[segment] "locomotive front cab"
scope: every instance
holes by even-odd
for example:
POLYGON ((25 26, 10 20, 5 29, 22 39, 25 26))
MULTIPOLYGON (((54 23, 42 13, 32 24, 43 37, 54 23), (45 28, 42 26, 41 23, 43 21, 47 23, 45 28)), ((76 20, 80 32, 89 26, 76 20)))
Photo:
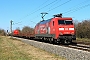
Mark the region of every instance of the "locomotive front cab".
POLYGON ((19 31, 18 30, 14 30, 13 32, 13 36, 18 36, 19 35, 19 31))
POLYGON ((58 21, 58 34, 57 32, 58 36, 57 40, 58 38, 58 42, 59 41, 63 43, 67 43, 68 44, 72 42, 72 40, 76 40, 75 31, 75 30, 72 18, 62 18, 58 19, 57 23, 58 21))

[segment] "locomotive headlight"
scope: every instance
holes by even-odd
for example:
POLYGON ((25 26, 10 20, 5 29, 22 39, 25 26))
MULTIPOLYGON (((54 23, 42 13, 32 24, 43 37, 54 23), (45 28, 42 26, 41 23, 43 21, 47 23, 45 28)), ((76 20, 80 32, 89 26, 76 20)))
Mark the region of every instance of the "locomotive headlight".
POLYGON ((69 28, 69 30, 74 30, 74 28, 69 28))
POLYGON ((61 31, 60 34, 61 35, 63 35, 61 31))
POLYGON ((59 28, 59 30, 64 30, 64 28, 59 28))
POLYGON ((71 32, 72 35, 74 35, 74 32, 71 32))

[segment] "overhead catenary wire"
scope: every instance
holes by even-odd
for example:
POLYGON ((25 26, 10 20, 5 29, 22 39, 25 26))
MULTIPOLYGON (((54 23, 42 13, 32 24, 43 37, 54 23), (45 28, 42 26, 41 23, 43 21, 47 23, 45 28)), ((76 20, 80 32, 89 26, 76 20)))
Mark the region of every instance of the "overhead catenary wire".
MULTIPOLYGON (((77 11, 90 6, 90 4, 89 4, 82 6, 78 7, 73 10, 72 9, 69 13, 68 11, 67 14, 73 13, 77 11)), ((65 12, 65 14, 66 14, 66 13, 65 12)))
MULTIPOLYGON (((32 12, 32 13, 26 15, 24 18, 20 19, 21 20, 35 13, 44 8, 49 6, 50 5, 60 0, 55 0, 51 2, 40 8, 40 6, 41 6, 50 0, 47 0, 39 6, 39 10, 38 8, 37 10, 32 12)), ((35 23, 34 20, 33 23, 35 23)), ((38 17, 38 16, 37 15, 37 17, 38 17)), ((35 18, 35 17, 34 16, 34 18, 35 18)), ((31 18, 31 20, 32 20, 32 19, 31 18)))
POLYGON ((62 13, 65 14, 69 13, 74 10, 78 8, 79 8, 79 6, 86 3, 90 1, 90 0, 86 0, 82 2, 68 9, 69 10, 62 13), (78 7, 77 8, 77 6, 78 6, 78 7))
POLYGON ((53 8, 48 10, 47 12, 49 12, 53 10, 62 6, 62 5, 66 5, 65 4, 70 2, 72 0, 69 0, 53 8))
MULTIPOLYGON (((59 7, 60 7, 65 4, 71 1, 72 0, 69 0, 53 8, 48 10, 47 12, 49 12, 59 7)), ((37 17, 38 17, 38 16, 37 15, 37 17)))
POLYGON ((58 1, 59 0, 55 0, 47 4, 45 3, 48 2, 50 0, 47 0, 43 3, 46 4, 44 7, 42 3, 41 7, 42 5, 43 7, 40 8, 40 5, 39 8, 40 9, 34 9, 36 10, 31 13, 26 15, 24 18, 20 19, 21 20, 37 12, 46 7, 47 7, 52 4, 58 1))
MULTIPOLYGON (((47 12, 49 12, 55 9, 60 7, 65 4, 71 1, 72 0, 69 0, 53 8, 48 10, 47 12)), ((87 1, 84 1, 84 3, 88 1, 89 0, 85 0, 87 1)), ((39 16, 35 16, 37 17, 33 19, 35 19, 39 16)), ((54 1, 53 0, 53 2, 54 2, 54 1)), ((49 5, 49 4, 48 3, 48 5, 49 5)), ((47 5, 46 4, 46 6, 47 6, 47 5)), ((71 11, 71 10, 70 9, 70 11, 71 11)))
MULTIPOLYGON (((48 10, 47 12, 49 12, 59 7, 60 7, 65 4, 70 2, 72 0, 69 0, 53 8, 48 10)), ((36 18, 34 17, 33 19, 36 19, 38 16, 40 15, 36 16, 36 18)), ((60 1, 61 1, 62 0, 60 0, 60 1)))
POLYGON ((44 2, 36 8, 33 10, 36 10, 31 12, 33 13, 28 14, 19 20, 21 20, 25 18, 34 13, 34 12, 38 10, 39 7, 39 10, 41 6, 42 6, 50 0, 47 0, 44 2))
POLYGON ((29 15, 31 15, 35 13, 44 8, 56 2, 58 0, 55 0, 46 5, 33 12, 29 15))
MULTIPOLYGON (((36 8, 36 9, 41 7, 41 6, 49 1, 50 0, 46 0, 46 1, 41 4, 41 5, 36 8)), ((21 19, 20 20, 24 19, 25 18, 31 14, 35 12, 34 10, 32 13, 28 14, 24 17, 21 19)), ((23 21, 19 21, 21 22, 13 23, 13 25, 21 23, 23 21)), ((34 23, 36 22, 30 21, 34 23)))
MULTIPOLYGON (((55 7, 48 10, 47 12, 49 12, 55 9, 60 7, 65 4, 70 2, 72 0, 69 0, 55 7)), ((35 17, 31 19, 36 19, 38 16, 40 15, 36 16, 36 18, 35 18, 35 17)), ((60 1, 62 0, 58 0, 60 1)))
POLYGON ((53 6, 52 4, 48 9, 50 9, 57 4, 60 3, 61 0, 56 1, 54 4, 53 2, 53 6))
POLYGON ((28 16, 35 13, 36 12, 42 8, 41 6, 42 6, 48 2, 50 0, 47 0, 44 2, 39 6, 35 9, 34 10, 36 11, 31 12, 33 13, 28 14, 28 16), (41 7, 41 8, 40 9, 40 7, 41 7), (39 9, 38 10, 38 8, 39 8, 39 9))
MULTIPOLYGON (((76 7, 76 8, 74 7, 74 9, 73 10, 70 10, 62 14, 65 14, 71 12, 71 11, 74 11, 74 12, 77 11, 78 9, 80 9, 80 8, 83 9, 85 7, 89 6, 89 5, 86 5, 84 7, 82 6, 82 7, 76 7), (83 8, 82 8, 83 7, 83 8)), ((48 12, 52 11, 53 10, 59 7, 59 6, 61 7, 63 4, 70 2, 71 0, 69 0, 51 9, 50 9, 47 11, 48 12)), ((80 3, 78 5, 75 5, 75 6, 82 5, 82 4, 87 2, 90 1, 90 0, 86 0, 80 3)), ((38 17, 38 16, 37 16, 38 17)), ((36 19, 36 18, 35 18, 36 19)))
MULTIPOLYGON (((88 5, 80 6, 80 7, 76 7, 76 8, 74 7, 74 9, 73 10, 70 10, 66 13, 74 12, 84 8, 90 6, 90 4, 87 4, 88 5)), ((48 12, 52 11, 57 8, 61 7, 63 5, 71 1, 71 0, 69 0, 53 8, 51 8, 48 10, 48 12)), ((88 0, 86 0, 87 1, 82 3, 82 4, 80 3, 80 4, 77 4, 80 5, 81 4, 82 5, 83 3, 86 3, 88 0)), ((36 18, 35 17, 33 19, 36 19, 39 15, 36 16, 36 18)), ((35 13, 39 11, 38 9, 35 13)), ((30 21, 32 21, 32 19, 30 21)), ((77 5, 76 5, 77 6, 77 5)), ((34 23, 35 23, 35 22, 34 23)))

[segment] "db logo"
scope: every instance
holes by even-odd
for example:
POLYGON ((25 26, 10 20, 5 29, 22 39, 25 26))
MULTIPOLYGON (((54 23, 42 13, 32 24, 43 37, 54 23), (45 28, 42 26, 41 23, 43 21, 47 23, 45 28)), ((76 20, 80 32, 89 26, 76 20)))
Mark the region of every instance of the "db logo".
POLYGON ((68 28, 65 28, 65 30, 68 30, 68 28))

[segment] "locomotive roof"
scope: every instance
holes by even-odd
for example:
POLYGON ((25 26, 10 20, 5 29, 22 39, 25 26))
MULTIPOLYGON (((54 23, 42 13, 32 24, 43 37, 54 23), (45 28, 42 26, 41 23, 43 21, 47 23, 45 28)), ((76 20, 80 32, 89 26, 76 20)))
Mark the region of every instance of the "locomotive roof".
POLYGON ((51 19, 45 20, 43 20, 36 24, 36 26, 40 24, 44 24, 51 21, 52 17, 51 19))
MULTIPOLYGON (((36 24, 36 26, 40 24, 44 24, 51 21, 53 18, 47 20, 43 20, 36 24)), ((55 17, 55 19, 61 19, 66 20, 64 19, 71 20, 73 19, 70 17, 65 17, 61 18, 59 17, 55 17)))
POLYGON ((39 22, 39 24, 44 24, 51 21, 51 19, 47 19, 49 20, 44 20, 39 22))

